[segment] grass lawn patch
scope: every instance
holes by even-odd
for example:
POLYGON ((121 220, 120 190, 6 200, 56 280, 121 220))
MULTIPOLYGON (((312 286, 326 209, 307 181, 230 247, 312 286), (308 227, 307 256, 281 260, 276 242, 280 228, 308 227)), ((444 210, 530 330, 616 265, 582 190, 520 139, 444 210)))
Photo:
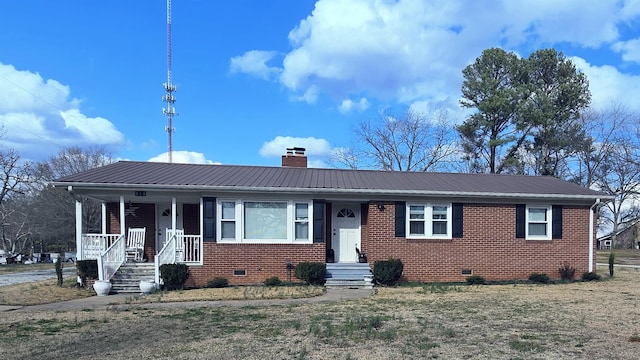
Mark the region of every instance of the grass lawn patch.
POLYGON ((198 301, 241 300, 287 299, 306 298, 318 296, 322 295, 325 290, 323 286, 285 286, 277 287, 255 286, 232 286, 234 287, 214 288, 207 288, 158 292, 143 296, 133 297, 129 303, 171 302, 198 301))
MULTIPOLYGON (((614 277, 602 281, 561 283, 552 285, 520 283, 514 284, 431 288, 422 286, 379 288, 375 295, 357 300, 327 303, 302 303, 259 306, 247 301, 238 302, 239 306, 191 306, 153 307, 143 303, 100 309, 79 309, 72 311, 15 311, 0 313, 0 347, 26 358, 72 359, 94 359, 98 357, 147 359, 479 359, 637 359, 640 341, 640 306, 636 306, 640 297, 640 272, 633 269, 619 269, 614 277)), ((243 296, 245 287, 208 289, 218 291, 236 290, 235 296, 243 296)), ((190 290, 153 295, 162 296, 189 294, 190 290)), ((607 266, 597 269, 602 273, 607 271, 607 266)))
POLYGON ((598 250, 596 253, 596 260, 598 263, 607 264, 611 252, 615 253, 615 264, 622 265, 640 265, 640 250, 636 249, 615 249, 613 250, 598 250))
MULTIPOLYGON (((6 264, 0 265, 0 275, 12 273, 26 272, 30 271, 47 270, 55 270, 55 263, 22 264, 18 264, 6 264)), ((75 267, 75 263, 65 263, 64 266, 65 268, 70 267, 75 267)))
POLYGON ((9 305, 20 306, 45 304, 87 297, 95 295, 95 292, 91 289, 87 289, 76 287, 76 277, 65 277, 62 287, 58 286, 56 279, 5 286, 0 286, 0 305, 9 305))

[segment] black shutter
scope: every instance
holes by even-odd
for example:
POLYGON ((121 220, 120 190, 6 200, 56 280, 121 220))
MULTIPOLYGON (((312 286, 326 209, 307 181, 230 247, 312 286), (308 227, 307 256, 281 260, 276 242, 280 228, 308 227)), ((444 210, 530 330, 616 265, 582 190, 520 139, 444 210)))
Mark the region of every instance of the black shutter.
POLYGON ((325 243, 324 236, 325 228, 324 224, 325 212, 324 213, 325 205, 325 200, 313 200, 313 243, 325 243))
POLYGON ((452 206, 452 238, 463 238, 463 203, 453 203, 452 206))
POLYGON ((216 242, 216 197, 204 197, 203 200, 203 241, 208 242, 216 242))
POLYGON ((516 238, 525 238, 526 215, 526 205, 522 204, 517 204, 516 207, 516 238))
POLYGON ((406 206, 405 202, 395 202, 395 237, 406 237, 406 206))
POLYGON ((562 228, 563 224, 562 213, 562 209, 563 209, 561 205, 553 205, 552 208, 552 239, 562 239, 562 228))

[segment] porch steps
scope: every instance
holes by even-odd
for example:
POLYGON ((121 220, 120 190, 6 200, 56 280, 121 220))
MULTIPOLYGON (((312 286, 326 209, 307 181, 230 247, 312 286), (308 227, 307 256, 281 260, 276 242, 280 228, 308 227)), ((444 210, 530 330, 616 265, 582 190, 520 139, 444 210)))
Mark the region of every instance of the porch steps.
POLYGON ((327 263, 326 266, 325 287, 330 288, 371 288, 371 285, 367 285, 364 280, 364 275, 371 275, 371 271, 368 263, 327 263))
POLYGON ((155 276, 155 272, 154 263, 134 262, 127 262, 121 266, 111 279, 112 286, 111 293, 140 293, 139 284, 141 280, 154 280, 155 276))

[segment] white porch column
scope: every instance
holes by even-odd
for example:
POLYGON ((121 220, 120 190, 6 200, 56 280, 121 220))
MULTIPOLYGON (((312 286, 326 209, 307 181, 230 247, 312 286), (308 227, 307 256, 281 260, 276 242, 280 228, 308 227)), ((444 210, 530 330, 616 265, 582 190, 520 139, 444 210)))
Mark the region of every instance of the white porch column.
POLYGON ((75 203, 75 207, 76 241, 76 254, 77 260, 84 260, 84 257, 82 243, 82 230, 83 226, 82 219, 82 203, 76 199, 75 203))
POLYGON ((120 208, 120 212, 119 210, 120 216, 120 233, 121 235, 125 235, 125 207, 124 196, 120 196, 120 204, 119 202, 120 208))
MULTIPOLYGON (((203 197, 200 197, 199 210, 199 222, 200 232, 202 239, 202 241, 200 241, 201 245, 200 253, 202 254, 202 249, 203 245, 202 244, 204 240, 204 204, 203 197)), ((222 214, 218 215, 221 216, 221 215, 222 214)), ((184 217, 183 220, 184 222, 184 217)))
POLYGON ((101 204, 101 232, 102 234, 106 234, 107 232, 107 217, 106 204, 107 203, 103 202, 101 204))
POLYGON ((175 233, 177 221, 177 214, 176 210, 177 210, 176 198, 174 197, 172 197, 171 212, 171 224, 174 235, 175 233))

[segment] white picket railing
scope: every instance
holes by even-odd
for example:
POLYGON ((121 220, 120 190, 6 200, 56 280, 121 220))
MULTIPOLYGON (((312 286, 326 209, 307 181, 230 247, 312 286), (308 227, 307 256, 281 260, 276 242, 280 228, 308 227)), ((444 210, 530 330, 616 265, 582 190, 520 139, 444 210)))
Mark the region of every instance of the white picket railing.
POLYGON ((182 241, 179 239, 177 240, 179 244, 177 247, 178 255, 178 262, 181 262, 189 264, 201 264, 202 260, 202 237, 199 235, 182 235, 182 241))
POLYGON ((172 264, 176 262, 176 235, 172 235, 169 240, 165 242, 165 244, 161 250, 154 256, 155 278, 155 283, 159 285, 160 283, 160 266, 164 264, 172 264))
POLYGON ((115 273, 126 260, 125 247, 126 244, 124 235, 120 235, 120 237, 105 251, 97 258, 98 265, 99 279, 109 281, 115 273))
POLYGON ((118 238, 122 236, 121 234, 82 234, 82 252, 81 250, 82 258, 78 260, 87 260, 98 259, 102 253, 110 247, 118 238))

